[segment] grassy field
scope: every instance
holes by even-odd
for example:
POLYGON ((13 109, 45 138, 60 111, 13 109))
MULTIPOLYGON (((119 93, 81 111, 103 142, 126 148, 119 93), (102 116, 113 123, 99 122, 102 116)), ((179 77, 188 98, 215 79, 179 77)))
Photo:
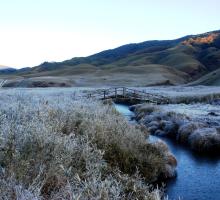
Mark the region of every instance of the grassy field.
POLYGON ((218 86, 171 86, 169 87, 161 86, 159 87, 153 87, 137 88, 137 90, 141 90, 152 94, 161 95, 169 99, 169 102, 173 104, 178 104, 183 103, 188 104, 201 102, 202 103, 210 103, 215 99, 219 99, 220 97, 220 87, 218 86))
POLYGON ((161 142, 151 144, 148 140, 148 132, 139 126, 129 125, 125 119, 110 105, 104 105, 100 102, 95 101, 82 98, 79 91, 74 90, 58 89, 51 90, 41 89, 10 89, 8 90, 0 90, 0 199, 102 199, 146 199, 155 200, 162 199, 163 191, 156 189, 152 189, 149 184, 161 178, 167 178, 173 175, 176 165, 176 161, 167 148, 165 144, 161 142))
POLYGON ((170 85, 182 84, 187 83, 187 74, 163 65, 144 65, 140 66, 112 67, 100 69, 90 65, 81 65, 79 66, 63 68, 62 71, 58 70, 43 72, 33 75, 25 75, 25 77, 19 76, 13 78, 4 76, 2 79, 6 79, 9 78, 7 82, 4 85, 4 87, 67 87, 74 86, 78 87, 83 86, 97 87, 106 86, 138 86, 157 85, 166 84, 170 85))

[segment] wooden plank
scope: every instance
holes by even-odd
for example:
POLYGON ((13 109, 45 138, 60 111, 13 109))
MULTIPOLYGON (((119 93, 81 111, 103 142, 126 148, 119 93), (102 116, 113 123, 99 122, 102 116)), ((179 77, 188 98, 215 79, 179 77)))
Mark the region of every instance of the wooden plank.
POLYGON ((91 98, 92 97, 98 99, 116 98, 120 97, 121 98, 135 99, 139 101, 155 103, 167 103, 169 102, 168 98, 165 97, 161 95, 147 93, 147 92, 134 89, 132 89, 124 87, 117 87, 115 88, 111 88, 95 91, 94 92, 89 94, 87 97, 91 98))

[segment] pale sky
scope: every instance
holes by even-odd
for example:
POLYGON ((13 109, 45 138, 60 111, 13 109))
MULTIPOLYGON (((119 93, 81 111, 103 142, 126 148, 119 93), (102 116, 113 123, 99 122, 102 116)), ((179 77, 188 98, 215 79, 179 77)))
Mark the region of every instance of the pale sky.
POLYGON ((75 57, 91 55, 100 51, 116 47, 124 44, 157 39, 172 39, 184 36, 190 34, 196 34, 220 29, 220 0, 0 0, 0 64, 18 68, 35 66, 45 61, 61 61, 75 57))

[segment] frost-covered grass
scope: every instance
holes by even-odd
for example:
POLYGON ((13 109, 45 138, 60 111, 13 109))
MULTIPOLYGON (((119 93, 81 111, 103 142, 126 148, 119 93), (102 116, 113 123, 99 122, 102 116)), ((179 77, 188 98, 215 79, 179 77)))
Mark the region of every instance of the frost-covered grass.
POLYGON ((200 104, 181 104, 159 105, 153 105, 145 104, 134 106, 133 109, 135 109, 136 119, 145 125, 150 133, 160 136, 165 136, 170 137, 176 140, 181 143, 189 145, 191 149, 201 152, 210 152, 219 154, 220 146, 220 124, 219 107, 218 105, 204 104, 200 104))
POLYGON ((139 88, 142 90, 149 93, 153 94, 157 94, 162 95, 169 98, 170 99, 170 103, 185 103, 190 104, 188 103, 204 102, 208 103, 214 99, 219 98, 220 98, 220 87, 218 86, 194 86, 190 87, 178 86, 163 86, 159 87, 155 87, 139 88))
POLYGON ((95 101, 82 98, 81 92, 69 90, 37 90, 11 89, 0 91, 0 199, 95 199, 162 199, 162 192, 156 189, 152 189, 147 183, 154 181, 162 177, 170 177, 176 164, 175 158, 170 153, 165 144, 159 142, 153 144, 145 140, 149 133, 144 134, 140 127, 136 127, 128 124, 126 120, 110 105, 104 105, 100 102, 95 101))
POLYGON ((219 105, 210 104, 202 103, 196 103, 194 104, 176 104, 162 105, 158 106, 165 111, 170 111, 178 113, 187 115, 188 116, 194 121, 202 122, 206 122, 212 125, 213 126, 220 126, 220 114, 219 105))

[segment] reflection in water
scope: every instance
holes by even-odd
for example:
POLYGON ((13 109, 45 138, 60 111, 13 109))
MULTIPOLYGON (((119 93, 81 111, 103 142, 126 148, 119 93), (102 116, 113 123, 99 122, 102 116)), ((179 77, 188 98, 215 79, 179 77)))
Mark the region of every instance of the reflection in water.
POLYGON ((178 195, 184 199, 195 200, 193 199, 207 200, 205 199, 220 200, 220 158, 218 157, 204 156, 193 153, 192 151, 166 138, 163 138, 163 141, 165 141, 169 147, 171 151, 175 156, 178 162, 177 171, 178 175, 176 179, 170 180, 167 184, 167 193, 169 197, 174 198, 178 196, 178 195))
MULTIPOLYGON (((192 151, 183 146, 178 144, 170 139, 160 137, 160 139, 164 141, 169 147, 171 151, 175 156, 178 162, 177 171, 177 177, 167 182, 167 194, 169 197, 169 199, 177 199, 179 196, 181 199, 194 200, 220 200, 220 157, 204 156, 193 153, 192 151)), ((129 110, 127 106, 121 105, 116 105, 116 109, 121 113, 129 120, 134 114, 129 110)), ((152 139, 155 139, 155 136, 151 136, 152 139)))
POLYGON ((134 116, 134 113, 129 110, 128 108, 129 107, 121 104, 115 104, 115 107, 117 111, 123 114, 128 121, 132 121, 132 117, 134 116))

